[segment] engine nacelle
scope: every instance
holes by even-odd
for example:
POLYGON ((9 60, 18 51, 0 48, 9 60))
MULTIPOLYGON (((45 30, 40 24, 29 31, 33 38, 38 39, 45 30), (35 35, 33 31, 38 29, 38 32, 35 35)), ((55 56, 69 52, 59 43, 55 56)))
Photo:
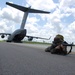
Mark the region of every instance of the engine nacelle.
POLYGON ((1 38, 4 38, 5 37, 3 33, 1 36, 1 38))
POLYGON ((32 41, 33 39, 33 37, 28 37, 28 41, 32 41))

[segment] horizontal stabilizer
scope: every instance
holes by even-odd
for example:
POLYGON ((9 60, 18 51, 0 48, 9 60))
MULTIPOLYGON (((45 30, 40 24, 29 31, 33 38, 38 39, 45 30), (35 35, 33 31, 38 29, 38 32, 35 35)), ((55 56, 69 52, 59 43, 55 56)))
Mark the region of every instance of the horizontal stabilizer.
POLYGON ((29 7, 29 8, 18 5, 12 3, 6 2, 7 5, 11 6, 24 12, 28 11, 30 13, 47 13, 47 14, 51 12, 49 12, 40 10, 32 9, 29 7))

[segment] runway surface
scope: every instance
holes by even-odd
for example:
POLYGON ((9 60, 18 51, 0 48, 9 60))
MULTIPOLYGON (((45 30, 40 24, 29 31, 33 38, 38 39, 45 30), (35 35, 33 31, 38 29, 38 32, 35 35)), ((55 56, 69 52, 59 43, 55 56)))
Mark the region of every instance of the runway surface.
MULTIPOLYGON (((75 54, 73 53, 66 56, 58 55, 51 54, 44 51, 44 49, 49 45, 39 45, 25 44, 11 43, 1 42, 0 45, 0 75, 75 75, 75 54)), ((75 48, 75 47, 73 48, 74 50, 75 48)))

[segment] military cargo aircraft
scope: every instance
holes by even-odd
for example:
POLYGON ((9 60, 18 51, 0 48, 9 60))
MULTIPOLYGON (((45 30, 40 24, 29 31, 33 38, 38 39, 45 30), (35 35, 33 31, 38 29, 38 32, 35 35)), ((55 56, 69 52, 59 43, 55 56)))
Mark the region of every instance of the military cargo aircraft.
POLYGON ((49 38, 44 38, 32 36, 26 35, 27 34, 27 30, 25 28, 24 30, 25 24, 27 19, 28 13, 42 13, 49 14, 50 12, 40 10, 32 9, 30 5, 30 7, 26 7, 15 4, 8 2, 5 3, 10 6, 20 10, 24 12, 23 20, 22 21, 20 29, 15 30, 12 34, 8 33, 0 33, 2 39, 3 37, 4 39, 5 35, 9 35, 7 41, 8 42, 21 42, 22 41, 24 37, 28 37, 28 40, 31 41, 34 39, 32 38, 40 39, 44 39, 49 40, 51 38, 47 39, 49 38))

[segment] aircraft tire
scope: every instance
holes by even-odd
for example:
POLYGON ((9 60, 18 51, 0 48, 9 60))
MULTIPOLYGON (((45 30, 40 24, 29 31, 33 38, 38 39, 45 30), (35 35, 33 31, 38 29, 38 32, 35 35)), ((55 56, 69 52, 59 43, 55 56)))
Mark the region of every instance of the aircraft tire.
POLYGON ((6 40, 8 41, 5 42, 12 42, 10 41, 6 40))

